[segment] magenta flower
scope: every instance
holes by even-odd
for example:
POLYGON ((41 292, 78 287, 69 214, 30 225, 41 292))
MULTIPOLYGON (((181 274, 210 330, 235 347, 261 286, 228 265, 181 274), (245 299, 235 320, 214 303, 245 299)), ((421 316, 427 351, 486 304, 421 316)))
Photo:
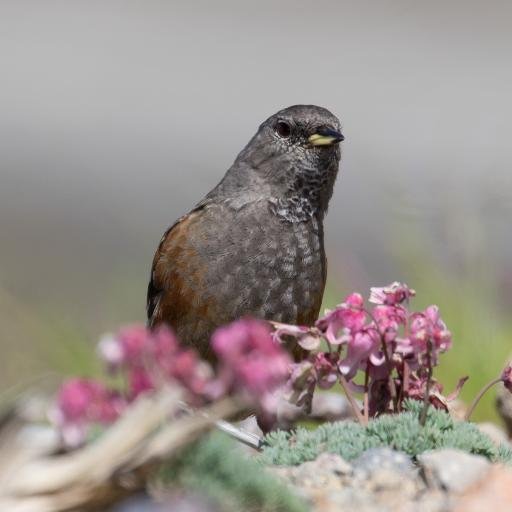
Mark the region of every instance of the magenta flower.
POLYGON ((152 343, 149 350, 155 360, 161 367, 165 367, 172 359, 174 354, 181 350, 179 342, 174 333, 167 325, 161 325, 152 331, 151 332, 152 343))
POLYGON ((503 371, 501 375, 501 379, 505 387, 508 391, 512 392, 512 363, 509 363, 503 371))
POLYGON ((136 398, 143 393, 155 390, 155 384, 153 379, 149 372, 142 366, 134 366, 128 373, 128 385, 129 387, 128 394, 131 400, 136 398))
POLYGON ((356 292, 347 297, 343 303, 337 306, 334 310, 330 311, 316 322, 316 326, 324 335, 327 341, 332 345, 341 345, 349 342, 349 334, 362 329, 366 322, 367 316, 364 310, 364 302, 362 296, 356 292))
POLYGON ((397 348, 398 352, 404 355, 421 354, 425 353, 427 349, 427 342, 429 338, 429 327, 428 320, 424 313, 414 313, 410 316, 409 323, 409 336, 405 338, 401 338, 398 340, 397 348))
POLYGON ((98 343, 97 352, 99 356, 107 365, 110 371, 117 371, 124 362, 124 352, 119 339, 112 335, 109 334, 102 337, 98 343))
MULTIPOLYGON (((245 318, 216 330, 210 343, 218 359, 216 374, 192 349, 181 347, 172 330, 164 325, 152 330, 139 325, 124 328, 116 335, 102 338, 97 351, 109 369, 123 376, 119 381, 124 383, 119 393, 88 379, 75 379, 65 384, 59 393, 54 417, 67 443, 76 445, 84 440, 92 423, 107 424, 115 420, 127 403, 164 385, 177 384, 184 390, 186 401, 194 406, 200 406, 231 393, 244 397, 256 408, 261 428, 271 428, 276 418, 277 393, 283 393, 294 404, 310 410, 315 389, 328 389, 338 383, 343 387, 356 417, 361 424, 366 424, 369 416, 401 410, 404 397, 423 400, 428 389, 428 400, 436 407, 446 407, 447 400, 441 395, 442 389, 432 376, 432 368, 437 364, 439 355, 451 347, 452 338, 435 305, 420 312, 410 312, 408 301, 416 293, 406 285, 396 282, 386 287, 371 289, 370 301, 376 304, 371 310, 367 309, 360 293, 351 294, 333 310, 328 312, 311 327, 273 323, 273 333, 266 322, 245 318), (281 346, 292 341, 307 352, 302 361, 294 363, 281 346), (363 412, 351 392, 363 392, 363 412)), ((512 392, 512 366, 507 366, 500 379, 512 392)))
POLYGON ((230 387, 242 388, 252 396, 257 396, 275 390, 278 386, 282 385, 289 374, 291 360, 289 356, 272 338, 269 327, 266 323, 251 319, 242 319, 220 328, 212 335, 212 346, 218 357, 223 377, 230 387))
POLYGON ((144 360, 144 356, 151 348, 152 339, 151 338, 151 334, 145 326, 139 325, 135 325, 122 329, 119 333, 117 337, 120 344, 123 356, 123 363, 130 366, 140 366, 144 360))
POLYGON ((201 401, 202 398, 206 398, 212 388, 211 384, 213 377, 212 371, 210 366, 201 360, 194 350, 182 350, 173 357, 173 364, 169 372, 169 378, 181 384, 189 393, 189 400, 195 404, 201 401))
POLYGON ((416 292, 406 285, 398 282, 394 282, 386 287, 371 287, 370 294, 369 302, 376 304, 389 305, 393 306, 405 302, 411 297, 415 296, 416 292))
POLYGON ((434 305, 430 305, 424 312, 425 316, 429 321, 430 334, 433 340, 436 350, 440 352, 444 352, 451 348, 452 340, 451 332, 447 329, 446 325, 442 320, 440 316, 438 307, 434 305))
POLYGON ((114 422, 127 404, 118 394, 105 388, 101 383, 88 379, 75 378, 67 381, 63 384, 58 393, 54 410, 52 416, 60 430, 64 443, 69 446, 77 446, 85 442, 89 426, 94 423, 105 425, 114 422))
POLYGON ((419 398, 424 394, 426 381, 430 380, 432 393, 436 393, 436 403, 442 403, 440 389, 433 379, 429 378, 433 366, 437 365, 438 355, 451 347, 451 335, 441 318, 437 307, 431 306, 422 312, 410 312, 407 302, 416 292, 404 284, 396 282, 384 287, 371 289, 370 301, 377 304, 370 310, 366 309, 361 295, 356 293, 349 295, 344 302, 318 320, 312 328, 276 324, 275 338, 281 340, 284 336, 295 338, 297 344, 308 351, 307 359, 294 365, 287 387, 287 395, 292 403, 307 407, 311 402, 315 387, 329 388, 338 380, 347 394, 352 391, 365 393, 365 416, 361 416, 356 400, 351 400, 355 415, 360 420, 368 415, 401 410, 404 397, 419 398), (358 382, 354 381, 361 373, 365 375, 358 382))
POLYGON ((374 329, 366 329, 358 332, 352 337, 347 346, 347 355, 339 364, 339 371, 348 379, 352 379, 356 374, 359 369, 366 369, 367 363, 370 362, 375 366, 379 366, 383 364, 385 360, 380 348, 380 337, 374 329))
POLYGON ((401 306, 378 305, 373 308, 372 315, 376 322, 378 330, 384 337, 385 342, 388 344, 395 340, 401 327, 405 325, 407 314, 404 308, 401 306))
POLYGON ((339 357, 337 353, 319 353, 314 358, 313 368, 314 367, 316 381, 321 389, 329 389, 338 381, 337 368, 339 357))
POLYGON ((450 331, 448 331, 445 324, 440 317, 437 306, 430 306, 423 312, 414 313, 410 316, 409 323, 409 335, 408 337, 397 340, 397 351, 405 356, 415 355, 420 363, 429 350, 433 366, 437 364, 438 354, 447 351, 451 346, 452 339, 450 331))
POLYGON ((311 328, 304 326, 299 326, 284 324, 276 322, 272 322, 275 329, 272 333, 272 336, 275 341, 281 344, 285 344, 287 335, 295 338, 298 344, 304 349, 310 351, 319 348, 321 341, 321 336, 317 332, 312 332, 311 328))

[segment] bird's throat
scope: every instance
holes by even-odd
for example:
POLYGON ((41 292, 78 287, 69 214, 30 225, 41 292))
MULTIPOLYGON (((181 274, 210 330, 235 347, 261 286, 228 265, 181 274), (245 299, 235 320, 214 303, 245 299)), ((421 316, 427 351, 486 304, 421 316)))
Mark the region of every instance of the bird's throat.
POLYGON ((271 212, 282 220, 293 223, 302 222, 307 222, 313 217, 322 213, 319 205, 312 202, 310 198, 298 195, 293 195, 291 196, 269 199, 269 205, 271 212))

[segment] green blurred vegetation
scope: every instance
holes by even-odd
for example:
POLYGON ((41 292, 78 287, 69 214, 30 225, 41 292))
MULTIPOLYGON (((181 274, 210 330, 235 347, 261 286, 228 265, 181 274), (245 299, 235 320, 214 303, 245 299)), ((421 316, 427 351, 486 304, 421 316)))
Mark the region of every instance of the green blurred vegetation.
MULTIPOLYGON (((511 355, 512 323, 500 311, 499 305, 495 303, 495 296, 492 285, 483 283, 477 288, 474 283, 457 281, 432 270, 421 273, 413 285, 419 294, 414 305, 421 309, 432 303, 439 305, 442 316, 453 335, 453 348, 441 357, 441 363, 435 374, 445 388, 446 393, 454 389, 459 378, 468 374, 469 378, 463 389, 460 398, 466 403, 470 403, 477 393, 485 384, 499 375, 511 355)), ((490 391, 481 402, 474 413, 473 420, 498 420, 494 402, 494 392, 490 391)))
POLYGON ((261 464, 252 457, 247 456, 236 442, 222 434, 215 432, 186 447, 177 457, 163 465, 155 480, 157 486, 185 489, 193 493, 199 493, 218 504, 220 511, 233 512, 242 510, 266 512, 305 512, 309 508, 297 497, 275 476, 262 470, 261 464))

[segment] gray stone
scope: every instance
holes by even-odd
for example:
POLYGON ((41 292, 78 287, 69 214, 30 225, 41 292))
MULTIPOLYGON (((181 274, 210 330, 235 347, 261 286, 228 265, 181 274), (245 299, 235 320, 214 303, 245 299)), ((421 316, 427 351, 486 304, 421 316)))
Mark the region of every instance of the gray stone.
POLYGON ((496 398, 496 406, 497 410, 501 417, 505 425, 509 437, 512 437, 512 394, 502 384, 497 387, 496 398))
POLYGON ((495 424, 490 422, 478 423, 477 426, 481 432, 488 436, 492 440, 494 444, 498 446, 502 444, 510 446, 509 438, 504 430, 495 424))
POLYGON ((157 501, 144 494, 140 494, 129 498, 116 505, 110 512, 205 512, 221 512, 219 505, 213 502, 206 497, 198 494, 188 493, 178 493, 163 496, 157 501))
POLYGON ((339 512, 343 511, 372 512, 392 512, 387 508, 379 507, 371 495, 366 492, 356 488, 342 488, 344 489, 332 490, 321 495, 316 495, 312 502, 315 512, 339 512))
POLYGON ((472 455, 460 450, 454 449, 444 449, 426 452, 418 456, 418 460, 423 468, 427 481, 434 486, 438 485, 444 489, 452 492, 461 493, 472 485, 483 479, 490 469, 491 464, 485 457, 477 455, 472 455))
POLYGON ((367 450, 352 462, 355 474, 360 477, 366 478, 377 471, 385 471, 402 475, 407 474, 415 475, 415 467, 410 457, 405 453, 393 450, 387 447, 381 447, 367 450))
POLYGON ((341 487, 341 477, 348 475, 353 471, 351 465, 338 455, 327 453, 323 453, 313 461, 306 462, 298 466, 289 469, 289 476, 294 485, 298 487, 316 488, 341 487))

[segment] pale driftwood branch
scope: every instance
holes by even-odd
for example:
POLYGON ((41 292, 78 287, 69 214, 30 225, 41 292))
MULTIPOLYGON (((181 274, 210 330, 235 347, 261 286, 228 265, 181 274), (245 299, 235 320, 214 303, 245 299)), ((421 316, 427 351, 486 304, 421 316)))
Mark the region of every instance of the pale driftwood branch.
MULTIPOLYGON (((255 450, 260 451, 262 448, 264 443, 262 437, 253 432, 247 430, 224 420, 215 421, 215 425, 217 429, 239 442, 255 450)), ((197 413, 204 414, 203 412, 192 409, 189 405, 182 401, 181 406, 183 411, 192 414, 197 413)), ((252 419, 251 426, 260 434, 262 433, 257 425, 255 416, 250 416, 252 419)), ((243 408, 242 404, 240 408, 243 408)))
POLYGON ((12 512, 60 512, 74 510, 88 511, 109 505, 124 496, 144 487, 149 473, 159 462, 168 458, 187 443, 193 440, 220 420, 240 412, 240 405, 228 398, 196 413, 176 416, 181 409, 180 405, 181 393, 179 389, 164 389, 152 396, 141 398, 111 427, 96 441, 71 453, 56 456, 42 455, 35 450, 28 449, 29 455, 12 457, 12 463, 3 463, 0 478, 0 509, 12 512))
MULTIPOLYGON (((239 416, 245 405, 232 399, 225 399, 209 407, 195 411, 183 404, 181 389, 174 387, 163 389, 154 395, 142 397, 134 403, 113 426, 106 430, 97 440, 82 448, 66 454, 52 455, 59 441, 51 428, 28 425, 14 407, 0 426, 0 510, 12 512, 60 512, 76 510, 84 511, 101 510, 125 496, 144 488, 153 469, 163 460, 170 458, 178 450, 208 429, 216 427, 241 442, 255 449, 261 449, 262 439, 256 435, 224 420, 239 416)), ((348 406, 338 394, 319 395, 313 403, 313 410, 318 415, 337 419, 347 415, 348 406)), ((279 413, 288 423, 303 417, 301 410, 284 404, 279 413)))
POLYGON ((219 420, 214 423, 218 429, 227 434, 231 437, 244 444, 258 451, 262 449, 263 444, 263 440, 258 436, 254 434, 243 429, 237 427, 231 423, 223 420, 219 420))

